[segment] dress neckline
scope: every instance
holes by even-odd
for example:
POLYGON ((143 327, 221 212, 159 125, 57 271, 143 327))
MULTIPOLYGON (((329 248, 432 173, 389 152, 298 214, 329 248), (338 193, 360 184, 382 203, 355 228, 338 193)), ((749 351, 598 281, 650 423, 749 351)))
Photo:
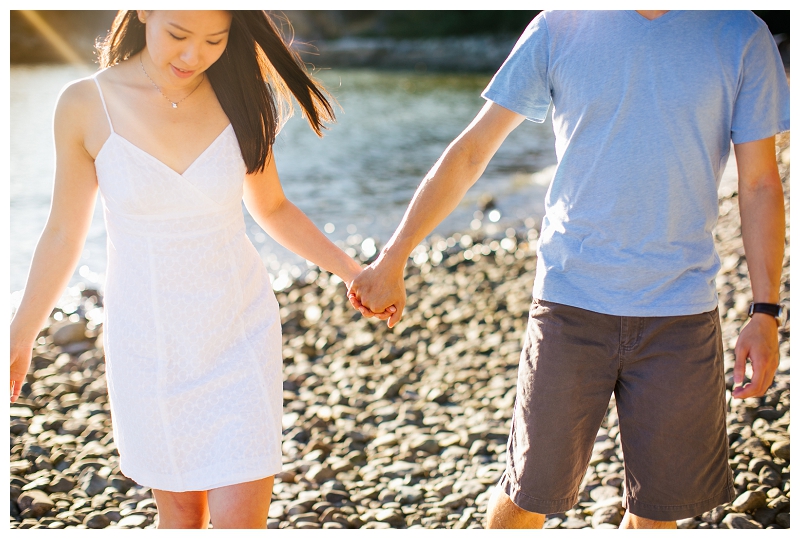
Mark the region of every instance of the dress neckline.
POLYGON ((112 137, 116 137, 122 140, 128 145, 157 163, 164 168, 177 175, 183 177, 209 152, 230 128, 232 128, 232 124, 229 123, 201 153, 185 168, 183 172, 179 172, 174 169, 152 154, 146 151, 115 131, 112 131, 109 136, 103 144, 95 157, 95 162, 100 156, 112 137))

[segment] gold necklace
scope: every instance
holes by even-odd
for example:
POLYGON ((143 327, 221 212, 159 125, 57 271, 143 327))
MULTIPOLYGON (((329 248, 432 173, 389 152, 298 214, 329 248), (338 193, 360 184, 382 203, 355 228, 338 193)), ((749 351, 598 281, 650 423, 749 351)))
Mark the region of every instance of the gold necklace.
POLYGON ((180 103, 186 99, 196 91, 203 82, 205 77, 205 73, 203 73, 203 77, 196 87, 186 96, 182 99, 177 102, 173 101, 164 94, 156 83, 150 78, 145 69, 142 62, 142 58, 140 54, 140 65, 144 74, 167 101, 171 103, 172 108, 177 108, 179 103, 180 103))

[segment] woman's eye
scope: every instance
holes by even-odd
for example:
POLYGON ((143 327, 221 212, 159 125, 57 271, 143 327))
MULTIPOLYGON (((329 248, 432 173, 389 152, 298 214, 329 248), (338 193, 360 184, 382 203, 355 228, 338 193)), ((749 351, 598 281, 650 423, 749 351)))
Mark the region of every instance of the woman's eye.
POLYGON ((187 39, 184 37, 179 37, 175 35, 170 32, 168 32, 171 37, 177 40, 182 40, 187 39))
POLYGON ((206 42, 211 45, 216 45, 220 44, 222 40, 219 40, 215 42, 209 41, 206 42))

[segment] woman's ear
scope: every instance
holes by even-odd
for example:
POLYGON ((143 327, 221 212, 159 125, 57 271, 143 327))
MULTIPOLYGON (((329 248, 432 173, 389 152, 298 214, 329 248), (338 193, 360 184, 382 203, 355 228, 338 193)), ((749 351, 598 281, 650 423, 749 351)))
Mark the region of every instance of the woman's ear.
POLYGON ((137 10, 137 15, 138 19, 141 23, 146 24, 147 13, 149 13, 145 10, 137 10))

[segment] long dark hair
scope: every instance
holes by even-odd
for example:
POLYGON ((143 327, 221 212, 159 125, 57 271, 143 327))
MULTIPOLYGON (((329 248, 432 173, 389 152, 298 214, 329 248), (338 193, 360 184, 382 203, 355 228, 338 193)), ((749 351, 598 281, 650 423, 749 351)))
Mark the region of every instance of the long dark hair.
MULTIPOLYGON (((220 105, 230 121, 236 134, 248 173, 263 171, 282 121, 292 113, 292 96, 297 100, 308 122, 317 135, 321 137, 324 122, 334 121, 334 113, 325 89, 308 75, 299 54, 288 46, 270 15, 264 10, 245 11, 234 9, 226 51, 206 72, 220 105)), ((145 24, 140 21, 135 10, 120 10, 117 15, 106 38, 97 44, 100 67, 107 67, 129 58, 145 47, 145 24)))

